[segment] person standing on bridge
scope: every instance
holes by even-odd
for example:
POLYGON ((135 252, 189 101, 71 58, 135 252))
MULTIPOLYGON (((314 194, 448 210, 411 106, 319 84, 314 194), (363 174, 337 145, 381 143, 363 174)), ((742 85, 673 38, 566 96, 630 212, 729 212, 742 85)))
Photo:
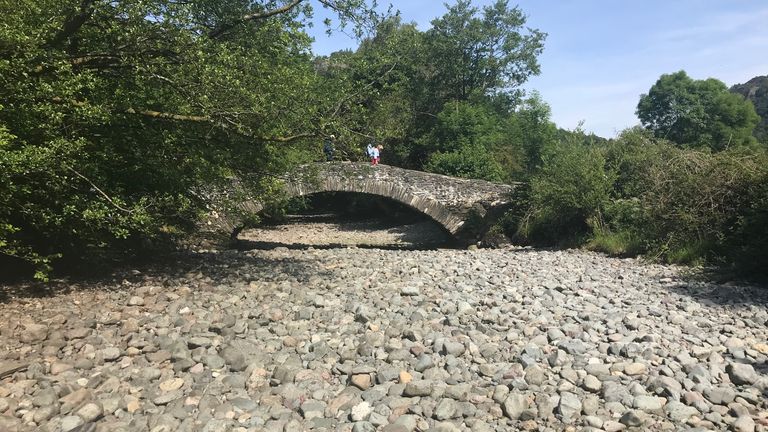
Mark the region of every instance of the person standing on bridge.
POLYGON ((380 157, 380 149, 384 147, 380 146, 376 146, 372 147, 370 156, 371 158, 371 165, 373 166, 378 165, 380 157))
POLYGON ((333 134, 326 138, 324 142, 323 151, 326 157, 326 161, 332 161, 334 157, 335 150, 334 146, 335 136, 333 134))

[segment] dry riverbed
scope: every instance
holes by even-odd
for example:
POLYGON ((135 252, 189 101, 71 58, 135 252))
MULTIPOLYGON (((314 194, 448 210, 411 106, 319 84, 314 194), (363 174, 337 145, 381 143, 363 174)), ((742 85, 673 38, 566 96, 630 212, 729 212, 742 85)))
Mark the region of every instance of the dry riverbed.
MULTIPOLYGON (((247 232, 251 241, 303 245, 301 249, 201 252, 182 256, 169 266, 129 271, 99 281, 53 284, 59 293, 45 297, 16 296, 0 304, 0 430, 84 431, 424 431, 697 430, 767 431, 768 298, 765 290, 732 284, 727 286, 685 278, 679 269, 578 251, 494 250, 399 250, 309 247, 333 237, 333 242, 371 241, 384 233, 374 230, 362 233, 317 226, 299 229, 247 232)), ((19 287, 4 287, 6 291, 19 292, 19 287)))

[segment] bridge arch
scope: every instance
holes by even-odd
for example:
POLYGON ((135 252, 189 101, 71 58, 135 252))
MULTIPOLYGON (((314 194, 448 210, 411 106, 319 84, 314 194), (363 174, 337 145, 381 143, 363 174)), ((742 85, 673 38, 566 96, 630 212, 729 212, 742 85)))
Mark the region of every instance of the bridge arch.
POLYGON ((393 182, 384 182, 373 178, 343 177, 345 178, 325 176, 313 182, 289 181, 285 184, 286 197, 291 198, 305 196, 327 192, 338 192, 357 193, 377 196, 389 199, 402 204, 428 216, 452 235, 456 234, 464 223, 462 218, 453 213, 445 206, 428 196, 416 194, 403 185, 393 182))
MULTIPOLYGON (((332 162, 305 165, 282 177, 285 197, 290 198, 329 192, 361 193, 383 197, 403 204, 433 219, 458 241, 468 243, 476 240, 483 235, 486 228, 509 207, 516 185, 494 183, 481 180, 464 179, 382 165, 372 167, 365 163, 345 162, 332 162)), ((235 238, 244 225, 235 215, 217 214, 209 220, 209 225, 229 230, 235 238)), ((239 205, 239 214, 255 214, 262 210, 262 204, 255 200, 246 200, 239 205)))

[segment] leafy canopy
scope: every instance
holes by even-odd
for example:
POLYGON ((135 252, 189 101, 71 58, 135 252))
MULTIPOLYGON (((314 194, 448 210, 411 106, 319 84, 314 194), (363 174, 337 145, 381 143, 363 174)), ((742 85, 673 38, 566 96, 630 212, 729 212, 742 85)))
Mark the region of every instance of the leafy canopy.
MULTIPOLYGON (((53 258, 104 248, 129 250, 143 244, 194 229, 200 215, 208 211, 211 190, 226 184, 234 174, 248 184, 253 196, 267 196, 276 190, 272 176, 303 157, 293 144, 325 134, 338 112, 339 101, 326 93, 311 63, 310 38, 302 31, 314 6, 309 0, 259 1, 223 0, 0 0, 0 142, 0 258, 10 256, 37 263, 42 270, 53 258)), ((374 18, 363 0, 318 0, 313 4, 334 9, 341 19, 361 29, 374 18)))
POLYGON ((753 105, 740 95, 729 92, 724 83, 715 79, 693 80, 683 70, 675 73, 662 75, 646 94, 641 95, 636 112, 643 125, 654 132, 655 136, 667 139, 680 145, 695 147, 707 147, 718 151, 732 146, 749 145, 756 143, 752 133, 759 120, 753 105))

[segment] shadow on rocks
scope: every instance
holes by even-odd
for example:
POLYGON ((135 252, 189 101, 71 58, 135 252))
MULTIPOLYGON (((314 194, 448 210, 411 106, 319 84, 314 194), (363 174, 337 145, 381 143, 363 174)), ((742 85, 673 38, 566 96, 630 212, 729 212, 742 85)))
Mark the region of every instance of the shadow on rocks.
MULTIPOLYGON (((662 278, 658 282, 674 293, 691 298, 701 303, 724 306, 728 305, 737 306, 746 306, 750 305, 761 306, 768 306, 768 287, 743 282, 729 282, 721 283, 710 280, 706 275, 690 275, 678 279, 662 278)), ((768 311, 765 316, 768 320, 768 311)))
POLYGON ((201 289, 237 283, 247 283, 253 280, 270 281, 293 278, 299 281, 307 281, 312 277, 330 272, 309 259, 298 259, 291 257, 264 258, 233 250, 211 252, 182 252, 161 256, 156 256, 139 263, 128 263, 118 264, 107 270, 100 268, 98 272, 72 274, 46 282, 21 281, 14 283, 0 284, 0 303, 6 303, 14 299, 42 298, 81 291, 122 291, 145 285, 152 285, 164 287, 175 286, 183 284, 195 288, 201 289))

